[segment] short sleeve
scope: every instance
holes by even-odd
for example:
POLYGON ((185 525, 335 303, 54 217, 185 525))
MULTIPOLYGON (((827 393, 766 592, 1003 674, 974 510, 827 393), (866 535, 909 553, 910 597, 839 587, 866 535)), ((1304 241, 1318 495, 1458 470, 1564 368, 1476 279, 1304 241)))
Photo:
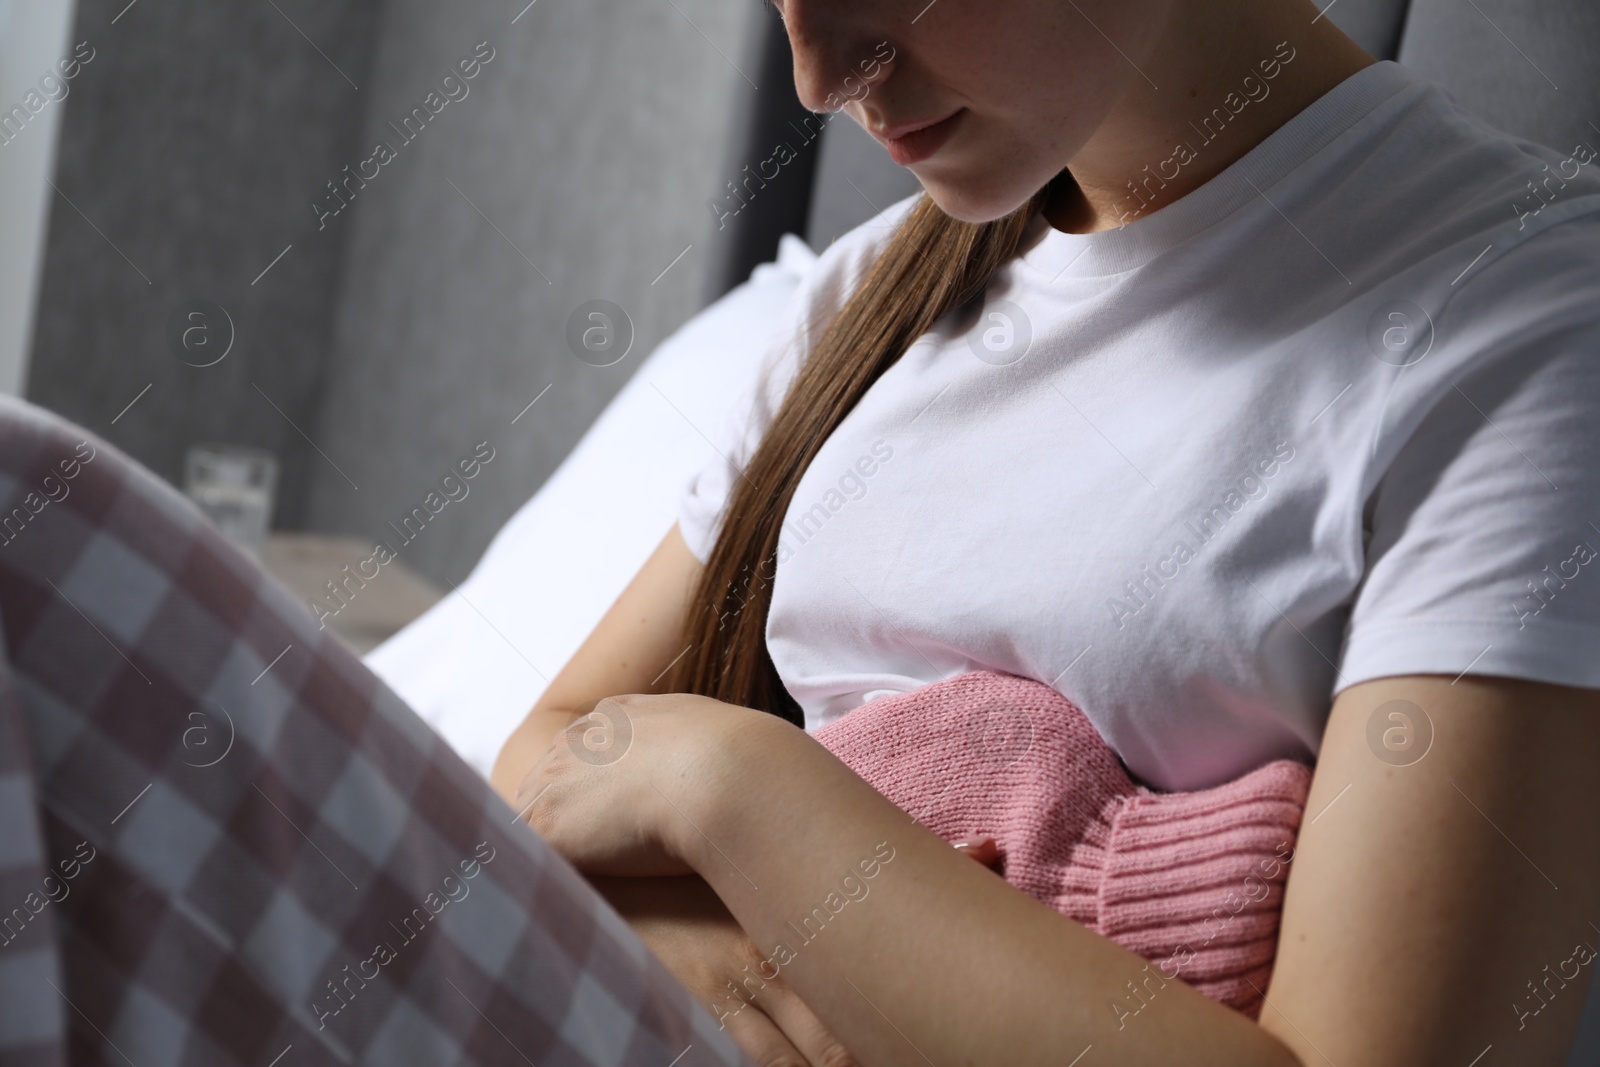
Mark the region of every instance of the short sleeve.
POLYGON ((1600 689, 1600 435, 1600 311, 1593 302, 1600 285, 1600 222, 1586 217, 1509 252, 1453 303, 1437 324, 1441 339, 1449 332, 1472 356, 1463 373, 1447 384, 1397 452, 1370 499, 1366 571, 1352 607, 1334 692, 1357 682, 1390 675, 1476 673, 1600 689))
POLYGON ((921 194, 914 194, 890 206, 836 240, 821 255, 791 295, 759 357, 761 366, 754 386, 737 397, 720 428, 706 434, 714 454, 689 480, 678 498, 678 524, 684 541, 697 559, 706 562, 720 530, 722 517, 734 483, 755 451, 815 339, 841 307, 888 242, 895 228, 921 194))

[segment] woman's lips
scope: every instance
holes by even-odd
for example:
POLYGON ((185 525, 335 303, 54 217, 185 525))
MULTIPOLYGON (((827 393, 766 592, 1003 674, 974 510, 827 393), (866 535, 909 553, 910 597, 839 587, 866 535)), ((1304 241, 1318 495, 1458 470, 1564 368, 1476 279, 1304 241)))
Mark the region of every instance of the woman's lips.
POLYGON ((915 124, 890 129, 880 138, 886 146, 893 161, 900 166, 910 166, 929 158, 938 151, 955 131, 966 109, 962 108, 945 117, 919 126, 915 124))

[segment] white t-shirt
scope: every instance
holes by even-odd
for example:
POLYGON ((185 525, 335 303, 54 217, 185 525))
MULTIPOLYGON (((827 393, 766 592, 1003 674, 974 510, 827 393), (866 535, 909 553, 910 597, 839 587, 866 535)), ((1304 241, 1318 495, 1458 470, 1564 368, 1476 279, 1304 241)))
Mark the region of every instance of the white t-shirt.
MULTIPOLYGON (((1600 188, 1600 161, 1587 143, 1565 153, 1504 137, 1462 112, 1444 91, 1392 61, 1355 73, 1198 190, 1113 232, 1060 233, 1036 217, 1022 255, 997 272, 979 316, 952 312, 908 348, 828 439, 801 480, 786 517, 766 634, 776 668, 813 729, 872 698, 981 668, 1047 681, 1080 706, 1137 778, 1160 790, 1215 786, 1279 756, 1314 760, 1335 693, 1360 680, 1407 673, 1500 675, 1600 688, 1600 188)), ((722 434, 716 458, 688 484, 679 524, 691 551, 706 559, 732 479, 769 423, 812 333, 841 304, 916 198, 896 204, 830 245, 791 301, 762 386, 722 434)))

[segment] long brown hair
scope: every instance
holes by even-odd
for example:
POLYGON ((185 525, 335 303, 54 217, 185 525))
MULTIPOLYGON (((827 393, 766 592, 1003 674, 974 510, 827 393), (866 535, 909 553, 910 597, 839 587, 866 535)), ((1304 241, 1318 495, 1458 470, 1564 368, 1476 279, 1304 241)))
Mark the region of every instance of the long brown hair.
POLYGON ((948 311, 981 296, 995 272, 1015 254, 1029 221, 1049 193, 1048 185, 1008 216, 986 223, 964 223, 946 214, 924 193, 898 226, 887 246, 803 361, 776 414, 729 496, 718 537, 701 574, 683 627, 688 649, 674 666, 668 691, 700 694, 779 715, 802 726, 801 710, 780 681, 766 646, 765 631, 780 530, 797 483, 824 442, 879 377, 948 311))

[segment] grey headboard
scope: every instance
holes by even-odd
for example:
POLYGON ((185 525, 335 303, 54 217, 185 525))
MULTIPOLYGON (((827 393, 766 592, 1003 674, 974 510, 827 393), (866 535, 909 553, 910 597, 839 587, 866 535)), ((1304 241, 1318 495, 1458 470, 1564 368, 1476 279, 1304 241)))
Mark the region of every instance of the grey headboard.
MULTIPOLYGON (((1600 135, 1600 17, 1598 0, 1395 0, 1318 0, 1329 19, 1379 59, 1396 59, 1446 86, 1466 108, 1506 132, 1561 149, 1600 135)), ((738 212, 725 220, 730 233, 709 273, 708 303, 743 280, 754 266, 773 257, 781 234, 797 232, 817 251, 882 208, 918 190, 914 175, 891 162, 884 150, 852 120, 841 114, 829 116, 816 134, 819 118, 802 109, 792 90, 792 59, 781 21, 771 14, 752 20, 744 61, 758 70, 763 91, 752 94, 732 130, 729 175, 753 173, 781 141, 798 154, 738 212)), ((714 195, 729 197, 726 187, 714 195)))

